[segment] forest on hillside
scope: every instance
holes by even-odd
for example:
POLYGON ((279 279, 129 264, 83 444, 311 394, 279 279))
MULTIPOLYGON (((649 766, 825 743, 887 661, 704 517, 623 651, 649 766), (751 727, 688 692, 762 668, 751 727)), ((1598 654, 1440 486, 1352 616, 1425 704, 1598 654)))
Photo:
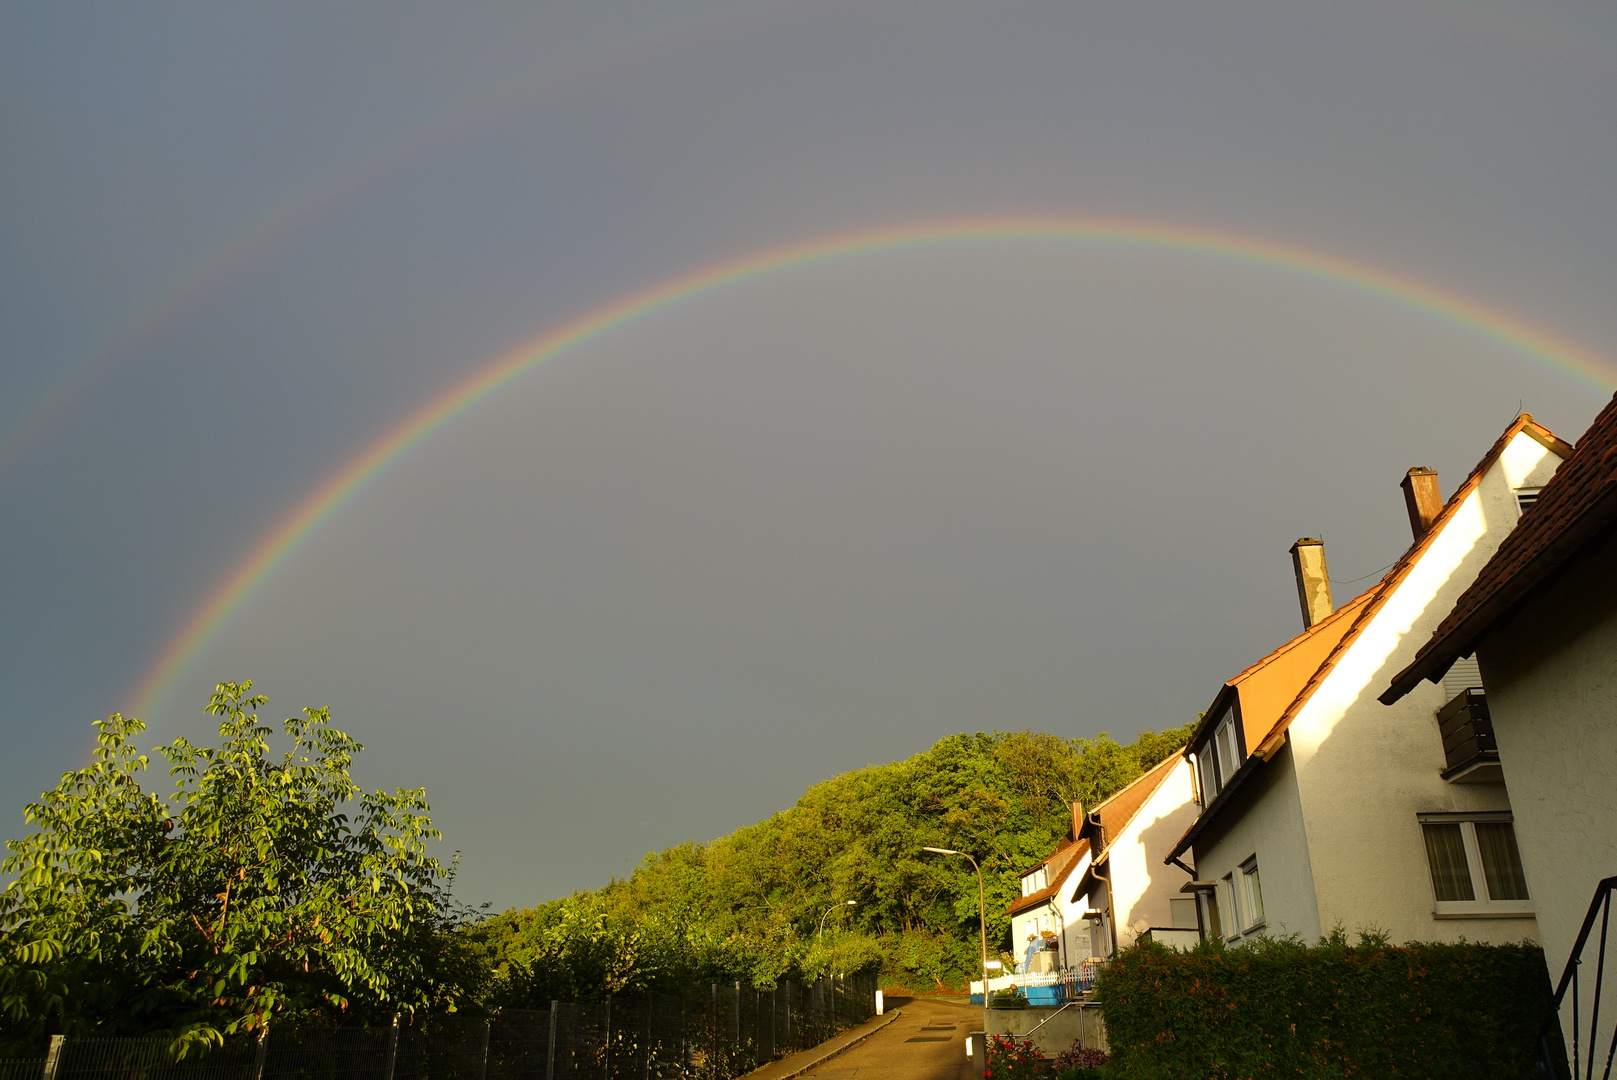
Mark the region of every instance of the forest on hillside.
POLYGON ((960 986, 978 967, 978 896, 976 876, 967 860, 923 853, 925 845, 968 851, 983 865, 990 953, 1003 948, 1010 927, 1006 907, 1019 892, 1018 873, 1047 854, 1069 826, 1072 801, 1092 806, 1183 746, 1193 724, 1119 743, 1104 733, 1088 740, 1028 732, 954 735, 903 761, 854 770, 813 786, 789 809, 707 844, 687 843, 649 854, 628 878, 535 907, 488 916, 463 929, 466 945, 490 981, 481 996, 490 1005, 529 1006, 713 981, 748 981, 761 986, 830 973, 879 970, 887 980, 919 989, 960 986))

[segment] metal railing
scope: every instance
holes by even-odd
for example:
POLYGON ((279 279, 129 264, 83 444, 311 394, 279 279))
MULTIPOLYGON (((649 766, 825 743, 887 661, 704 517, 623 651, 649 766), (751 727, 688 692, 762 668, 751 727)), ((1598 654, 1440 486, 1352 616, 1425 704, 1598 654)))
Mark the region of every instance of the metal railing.
POLYGON ((502 1010, 487 1019, 440 1018, 417 1027, 397 1022, 385 1028, 336 1028, 290 1023, 270 1027, 262 1038, 243 1036, 177 1057, 170 1041, 162 1038, 53 1038, 46 1058, 0 1062, 0 1080, 731 1080, 783 1055, 811 1047, 874 1014, 875 976, 838 977, 801 985, 785 982, 766 990, 739 983, 711 985, 679 995, 654 994, 581 1003, 552 1002, 547 1010, 502 1010))
MULTIPOLYGON (((1077 966, 1049 972, 1015 973, 995 977, 987 981, 987 990, 990 996, 1008 989, 1019 989, 1031 999, 1035 997, 1050 998, 1041 1004, 1061 1004, 1082 999, 1093 987, 1096 975, 1104 962, 1091 959, 1077 966)), ((970 982, 969 991, 974 1002, 981 1003, 985 985, 980 979, 970 982)))
POLYGON ((1617 876, 1600 881, 1552 999, 1551 1012, 1541 1030, 1535 1057, 1535 1068, 1542 1080, 1593 1080, 1602 1045, 1600 1038, 1602 1004, 1608 1005, 1607 1025, 1612 1028, 1610 1037, 1604 1044, 1602 1080, 1609 1080, 1617 1047, 1617 1001, 1607 1001, 1605 977, 1613 894, 1617 889, 1617 876), (1600 930, 1594 956, 1594 983, 1590 994, 1583 991, 1582 976, 1586 950, 1597 920, 1600 930), (1561 1013, 1570 989, 1571 1033, 1568 1039, 1561 1013), (1585 1011, 1589 1017, 1585 1027, 1585 1011))

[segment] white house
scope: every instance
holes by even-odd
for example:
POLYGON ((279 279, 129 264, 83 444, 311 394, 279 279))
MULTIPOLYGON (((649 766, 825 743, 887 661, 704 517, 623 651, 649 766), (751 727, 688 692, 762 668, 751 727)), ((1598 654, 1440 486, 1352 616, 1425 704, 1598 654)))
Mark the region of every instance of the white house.
POLYGON ((1161 942, 1177 945, 1191 944, 1197 937, 1197 917, 1193 901, 1179 893, 1183 877, 1163 864, 1159 853, 1192 822, 1197 810, 1190 767, 1182 756, 1174 755, 1163 761, 1084 815, 1081 834, 1091 848, 1091 860, 1070 890, 1069 902, 1082 909, 1087 931, 1087 958, 1107 959, 1149 930, 1161 942))
MULTIPOLYGON (((1544 486, 1517 526, 1454 604, 1414 659, 1393 680, 1380 700, 1394 705, 1419 696, 1430 703, 1438 697, 1422 680, 1442 681, 1475 652, 1486 691, 1484 721, 1490 720, 1499 766, 1510 789, 1516 835, 1552 978, 1559 979, 1599 880, 1617 875, 1617 399, 1601 411, 1569 459, 1544 486)), ((1593 948, 1584 957, 1586 972, 1596 969, 1593 948)))
POLYGON ((1376 699, 1393 673, 1406 666, 1517 523, 1521 497, 1544 487, 1572 449, 1525 414, 1513 422, 1444 505, 1432 470, 1412 468, 1402 483, 1415 541, 1380 582, 1338 611, 1333 609, 1322 544, 1302 539, 1291 549, 1306 630, 1220 689, 1185 753, 1197 776, 1198 813, 1189 829, 1166 852, 1192 874, 1204 928, 1234 942, 1256 933, 1296 933, 1309 941, 1334 928, 1381 930, 1395 940, 1518 941, 1536 936, 1534 909, 1517 854, 1511 802, 1496 764, 1475 740, 1446 752, 1437 714, 1455 695, 1431 685, 1388 708, 1376 699))
POLYGON ((1089 841, 1081 838, 1082 828, 1081 803, 1072 803, 1072 825, 1051 853, 1021 873, 1021 895, 1007 907, 1012 919, 1011 944, 1019 969, 1026 966, 1027 938, 1050 932, 1056 935, 1057 949, 1040 960, 1036 966, 1045 969, 1061 969, 1078 965, 1089 956, 1088 924, 1083 921, 1083 903, 1072 898, 1063 887, 1074 874, 1080 875, 1089 867, 1091 852, 1089 841))

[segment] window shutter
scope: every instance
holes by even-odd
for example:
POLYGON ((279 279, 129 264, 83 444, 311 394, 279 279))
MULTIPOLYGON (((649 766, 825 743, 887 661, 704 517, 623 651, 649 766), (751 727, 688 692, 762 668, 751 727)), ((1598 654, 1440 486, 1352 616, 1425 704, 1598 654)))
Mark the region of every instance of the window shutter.
POLYGON ((1481 688, 1483 684, 1478 663, 1474 656, 1456 660, 1442 680, 1442 684, 1446 699, 1451 700, 1462 691, 1468 688, 1481 688))

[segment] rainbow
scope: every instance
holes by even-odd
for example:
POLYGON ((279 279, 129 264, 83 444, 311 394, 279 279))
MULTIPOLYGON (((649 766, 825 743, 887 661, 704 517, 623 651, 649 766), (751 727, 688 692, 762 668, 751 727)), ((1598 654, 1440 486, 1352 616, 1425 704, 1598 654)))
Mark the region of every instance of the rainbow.
POLYGON ((1266 268, 1351 289, 1419 312, 1568 373, 1606 392, 1617 382, 1617 364, 1582 345, 1499 308, 1438 285, 1365 261, 1258 236, 1151 220, 1044 216, 979 218, 923 222, 844 233, 755 252, 696 269, 615 300, 545 332, 489 362, 394 423, 381 436, 335 470, 287 514, 206 596, 154 661, 132 693, 137 714, 154 705, 195 654, 277 566, 354 493, 417 443, 485 398, 537 366, 585 342, 671 306, 746 280, 816 264, 884 251, 966 243, 1015 241, 1072 244, 1199 255, 1235 264, 1266 268))

